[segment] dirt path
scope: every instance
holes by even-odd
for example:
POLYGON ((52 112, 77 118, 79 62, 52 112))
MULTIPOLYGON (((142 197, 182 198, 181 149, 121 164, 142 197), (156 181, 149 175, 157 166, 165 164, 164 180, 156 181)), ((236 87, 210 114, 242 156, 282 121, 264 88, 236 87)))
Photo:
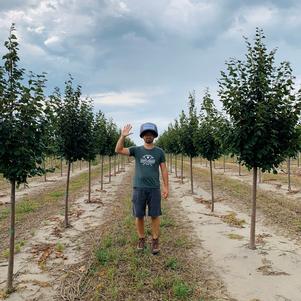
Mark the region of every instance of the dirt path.
MULTIPOLYGON (((291 187, 291 192, 288 191, 288 186, 279 180, 275 179, 271 180, 265 180, 261 183, 258 183, 258 189, 264 191, 269 191, 274 192, 278 194, 284 195, 287 198, 300 201, 301 199, 301 192, 300 187, 297 186, 292 184, 291 187)), ((225 174, 223 169, 213 169, 214 174, 224 175, 232 179, 233 179, 252 185, 252 174, 244 172, 243 171, 241 176, 239 176, 237 172, 235 172, 232 170, 226 169, 226 170, 225 174)), ((198 168, 203 168, 209 170, 202 163, 202 165, 198 163, 194 163, 194 166, 198 168)))
MULTIPOLYGON (((100 191, 100 184, 94 184, 92 187, 92 203, 85 203, 86 194, 75 199, 70 209, 71 214, 70 219, 71 227, 66 229, 63 226, 63 215, 49 216, 41 226, 26 243, 15 257, 15 277, 14 284, 16 288, 16 292, 10 295, 6 300, 18 301, 21 300, 31 301, 36 300, 55 300, 61 277, 68 271, 68 265, 82 261, 84 253, 89 249, 90 239, 91 233, 104 222, 108 211, 110 211, 116 201, 116 192, 120 184, 125 178, 129 178, 132 171, 132 165, 126 167, 126 171, 112 178, 111 184, 107 184, 103 192, 100 191)), ((5 284, 7 271, 7 262, 3 260, 0 264, 0 290, 5 288, 5 284)))
POLYGON ((179 203, 191 222, 192 234, 200 240, 202 244, 201 255, 206 250, 214 265, 213 269, 219 274, 231 296, 240 301, 299 301, 301 294, 301 248, 297 242, 279 235, 271 228, 264 226, 262 220, 258 217, 257 224, 257 249, 253 251, 248 248, 249 230, 249 217, 229 204, 217 203, 215 213, 211 214, 208 204, 211 195, 197 184, 195 188, 196 195, 191 196, 189 180, 185 179, 185 184, 181 185, 178 180, 172 176, 170 180, 171 184, 171 195, 172 201, 179 203), (229 224, 237 222, 238 226, 234 227, 229 224))
MULTIPOLYGON (((49 173, 47 177, 47 181, 45 182, 42 177, 39 179, 31 180, 26 188, 22 185, 16 190, 16 199, 17 201, 23 198, 42 193, 47 190, 50 190, 62 183, 66 182, 66 173, 62 177, 57 174, 51 174, 49 173)), ((0 206, 6 204, 10 203, 10 188, 0 189, 0 206)), ((86 167, 81 169, 77 169, 69 175, 71 178, 75 177, 83 173, 88 172, 88 168, 86 167)), ((92 166, 92 170, 99 168, 100 170, 100 165, 92 166)))

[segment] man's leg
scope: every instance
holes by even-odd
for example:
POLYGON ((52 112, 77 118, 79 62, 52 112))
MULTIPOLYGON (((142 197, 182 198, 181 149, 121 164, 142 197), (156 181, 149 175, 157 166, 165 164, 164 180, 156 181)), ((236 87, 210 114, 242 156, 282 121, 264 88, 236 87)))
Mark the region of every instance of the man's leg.
POLYGON ((159 237, 160 225, 160 217, 158 216, 156 217, 151 217, 152 233, 152 237, 153 239, 157 239, 159 237))
POLYGON ((152 223, 151 221, 152 227, 152 242, 151 251, 154 255, 155 254, 159 253, 160 250, 159 245, 159 235, 160 221, 160 217, 158 216, 156 217, 151 217, 152 223))
POLYGON ((144 238, 144 217, 140 218, 141 217, 136 217, 136 221, 135 219, 137 232, 139 238, 144 238))
POLYGON ((136 224, 136 228, 139 239, 138 241, 137 248, 140 251, 142 251, 145 247, 144 227, 144 217, 136 217, 135 222, 136 224))

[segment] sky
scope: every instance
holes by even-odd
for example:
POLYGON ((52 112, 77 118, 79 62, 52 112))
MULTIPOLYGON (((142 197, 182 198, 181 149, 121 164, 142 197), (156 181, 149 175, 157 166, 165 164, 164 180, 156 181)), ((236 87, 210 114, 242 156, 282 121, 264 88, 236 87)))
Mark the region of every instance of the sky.
POLYGON ((295 0, 268 1, 218 0, 87 0, 0 0, 0 51, 1 57, 6 51, 4 43, 8 36, 11 23, 16 24, 21 66, 36 73, 47 72, 47 93, 51 93, 56 85, 64 90, 64 82, 70 72, 75 79, 75 83, 82 86, 83 95, 94 98, 94 111, 101 110, 120 127, 128 123, 133 124, 133 133, 131 137, 138 145, 142 142, 139 136, 139 125, 144 122, 155 122, 161 134, 178 116, 182 109, 186 110, 189 92, 195 91, 197 105, 199 106, 207 86, 214 99, 217 107, 221 109, 217 91, 221 71, 225 69, 225 61, 231 58, 243 59, 246 49, 243 36, 253 39, 257 27, 263 28, 266 38, 266 44, 269 50, 277 48, 276 61, 290 60, 296 79, 296 86, 301 84, 301 41, 300 37, 301 25, 301 1, 295 0))

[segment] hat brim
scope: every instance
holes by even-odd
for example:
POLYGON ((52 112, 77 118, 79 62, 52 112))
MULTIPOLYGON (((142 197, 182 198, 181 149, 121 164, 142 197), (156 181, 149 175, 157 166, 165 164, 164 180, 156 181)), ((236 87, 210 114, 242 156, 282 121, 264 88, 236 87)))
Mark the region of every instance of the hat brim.
POLYGON ((146 129, 148 130, 144 130, 144 131, 140 133, 140 137, 143 138, 143 136, 145 133, 146 132, 152 132, 153 133, 155 138, 158 137, 158 134, 154 131, 150 129, 146 129))

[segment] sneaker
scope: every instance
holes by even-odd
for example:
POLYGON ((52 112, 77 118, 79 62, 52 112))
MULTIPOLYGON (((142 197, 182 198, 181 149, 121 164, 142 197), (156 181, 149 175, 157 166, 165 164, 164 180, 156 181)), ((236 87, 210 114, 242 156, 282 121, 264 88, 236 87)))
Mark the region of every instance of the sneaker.
POLYGON ((153 253, 154 255, 158 253, 159 253, 160 249, 159 248, 159 240, 158 238, 156 239, 152 239, 152 249, 151 247, 152 251, 152 255, 153 253))
POLYGON ((137 250, 143 250, 145 247, 145 238, 139 238, 139 240, 137 246, 137 250))

